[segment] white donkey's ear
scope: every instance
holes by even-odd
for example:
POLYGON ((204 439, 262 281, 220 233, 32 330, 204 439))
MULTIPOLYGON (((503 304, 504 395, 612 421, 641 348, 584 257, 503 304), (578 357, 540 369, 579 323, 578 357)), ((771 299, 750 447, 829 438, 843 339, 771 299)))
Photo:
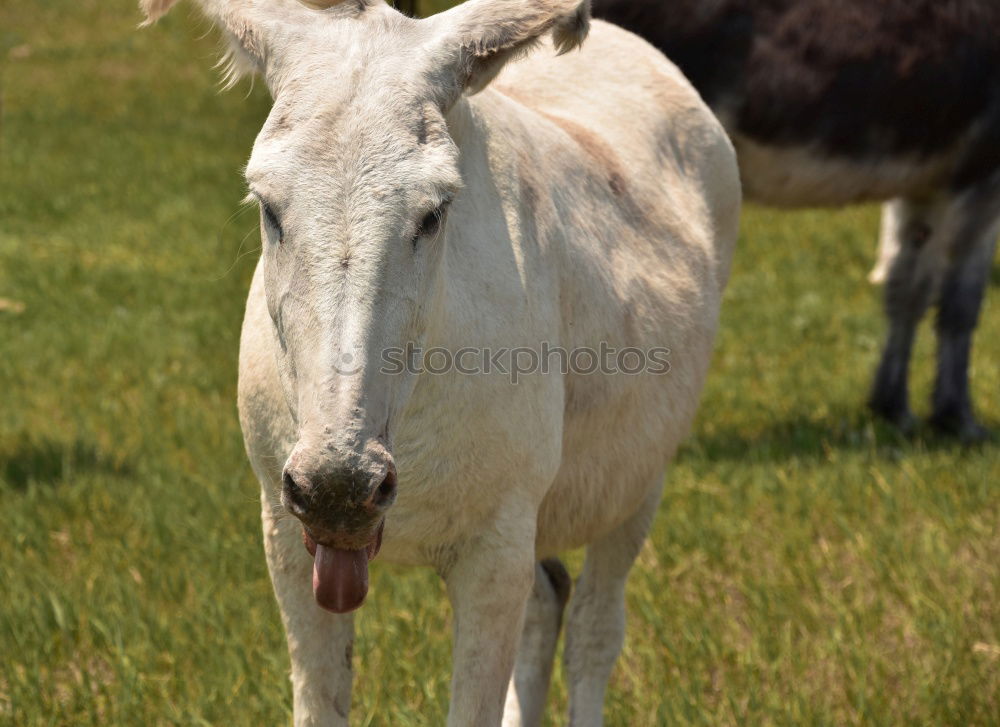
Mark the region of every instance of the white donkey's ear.
MULTIPOLYGON (((315 21, 315 9, 349 3, 342 0, 312 0, 307 3, 291 0, 196 0, 197 4, 208 18, 221 29, 229 42, 229 51, 224 61, 227 66, 226 84, 231 85, 247 73, 266 71, 274 49, 280 47, 283 35, 294 34, 294 24, 315 21)), ((179 0, 139 0, 139 4, 146 17, 143 25, 150 25, 167 13, 179 0)), ((353 0, 352 4, 361 10, 370 0, 353 0)))
POLYGON ((487 85, 511 59, 528 50, 547 33, 551 33, 554 46, 560 54, 570 51, 582 43, 589 29, 590 0, 470 0, 429 20, 440 26, 449 50, 457 55, 457 83, 469 94, 476 93, 487 85))
POLYGON ((139 5, 146 18, 142 25, 143 27, 151 24, 167 13, 178 0, 140 0, 139 5))
MULTIPOLYGON (((224 87, 232 87, 242 76, 265 71, 268 53, 267 32, 267 23, 256 3, 249 0, 195 0, 197 4, 207 17, 222 31, 228 42, 228 49, 220 64, 224 69, 224 87)), ((143 26, 151 25, 170 10, 179 0, 139 0, 140 7, 146 16, 143 26)))

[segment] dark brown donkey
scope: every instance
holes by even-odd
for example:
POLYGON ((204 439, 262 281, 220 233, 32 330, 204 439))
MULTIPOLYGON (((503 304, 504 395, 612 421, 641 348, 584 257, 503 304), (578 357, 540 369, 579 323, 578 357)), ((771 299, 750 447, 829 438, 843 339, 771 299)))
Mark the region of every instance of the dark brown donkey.
POLYGON ((931 303, 937 303, 938 366, 931 423, 939 429, 974 441, 988 435, 975 419, 969 395, 968 371, 971 343, 988 279, 1000 222, 1000 0, 593 0, 594 14, 640 34, 670 57, 685 73, 725 124, 737 149, 746 197, 775 206, 831 206, 888 199, 882 242, 898 248, 887 269, 885 305, 891 328, 868 402, 874 411, 906 430, 914 424, 908 400, 908 366, 917 325, 931 303))

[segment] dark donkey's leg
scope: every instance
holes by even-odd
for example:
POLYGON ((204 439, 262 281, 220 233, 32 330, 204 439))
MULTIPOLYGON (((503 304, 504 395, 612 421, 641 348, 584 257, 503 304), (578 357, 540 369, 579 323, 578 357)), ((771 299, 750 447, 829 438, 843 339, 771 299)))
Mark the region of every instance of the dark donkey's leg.
POLYGON ((957 227, 957 233, 950 246, 941 288, 936 328, 938 340, 938 370, 934 389, 932 423, 937 429, 969 441, 983 440, 989 436, 989 432, 977 423, 973 412, 969 390, 968 371, 973 333, 977 323, 990 273, 1000 221, 1000 184, 994 183, 967 193, 956 202, 965 222, 957 227))
POLYGON ((935 273, 939 266, 934 264, 936 223, 940 222, 940 211, 936 206, 919 204, 906 200, 898 200, 886 207, 885 213, 899 216, 894 226, 899 236, 897 253, 890 266, 885 286, 885 311, 890 323, 889 334, 876 375, 868 404, 874 412, 905 431, 911 430, 914 424, 908 397, 908 369, 916 329, 932 299, 935 283, 935 273))

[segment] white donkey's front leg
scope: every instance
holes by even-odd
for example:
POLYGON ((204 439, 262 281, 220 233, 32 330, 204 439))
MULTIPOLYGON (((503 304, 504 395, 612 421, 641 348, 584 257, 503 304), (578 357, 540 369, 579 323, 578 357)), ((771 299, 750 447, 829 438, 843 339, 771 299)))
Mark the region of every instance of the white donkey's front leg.
POLYGON ((501 723, 507 686, 510 679, 524 620, 525 606, 533 584, 535 566, 534 553, 535 519, 530 516, 515 521, 503 520, 493 524, 488 532, 460 546, 455 563, 444 573, 453 610, 455 634, 449 727, 498 727, 501 723))
POLYGON ((271 578, 280 608, 288 642, 292 672, 294 723, 296 727, 347 727, 350 704, 352 679, 351 660, 354 636, 352 615, 339 615, 328 612, 317 606, 312 588, 312 559, 303 545, 300 524, 292 517, 277 518, 265 492, 262 496, 262 515, 265 550, 271 578))

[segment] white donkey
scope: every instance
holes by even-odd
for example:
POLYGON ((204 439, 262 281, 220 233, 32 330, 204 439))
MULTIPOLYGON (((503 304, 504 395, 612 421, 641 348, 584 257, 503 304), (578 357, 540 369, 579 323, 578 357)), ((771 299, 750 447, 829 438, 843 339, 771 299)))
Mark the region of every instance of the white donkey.
MULTIPOLYGON (((540 721, 568 584, 554 554, 586 545, 588 555, 568 612, 566 659, 572 725, 600 725, 606 684, 624 637, 624 584, 658 504, 666 465, 690 426, 707 370, 738 223, 740 195, 735 155, 724 131, 685 79, 659 52, 628 32, 597 22, 582 51, 557 56, 580 45, 589 27, 587 0, 475 0, 423 21, 403 16, 379 0, 350 0, 319 10, 280 0, 201 0, 202 9, 227 33, 237 55, 265 78, 275 102, 245 169, 249 188, 260 204, 264 246, 249 297, 242 339, 239 398, 247 449, 261 483, 266 554, 290 647, 296 725, 347 725, 351 688, 352 614, 366 596, 368 561, 379 549, 389 561, 434 567, 446 582, 455 617, 450 725, 536 724, 540 721), (671 348, 669 374, 584 373, 590 365, 530 373, 515 385, 500 368, 470 376, 466 367, 435 376, 412 367, 394 374, 384 352, 408 347, 451 350, 558 347, 565 351, 671 348), (529 58, 510 63, 540 41, 544 47, 529 58)), ((150 21, 162 15, 174 0, 143 0, 150 21)))

